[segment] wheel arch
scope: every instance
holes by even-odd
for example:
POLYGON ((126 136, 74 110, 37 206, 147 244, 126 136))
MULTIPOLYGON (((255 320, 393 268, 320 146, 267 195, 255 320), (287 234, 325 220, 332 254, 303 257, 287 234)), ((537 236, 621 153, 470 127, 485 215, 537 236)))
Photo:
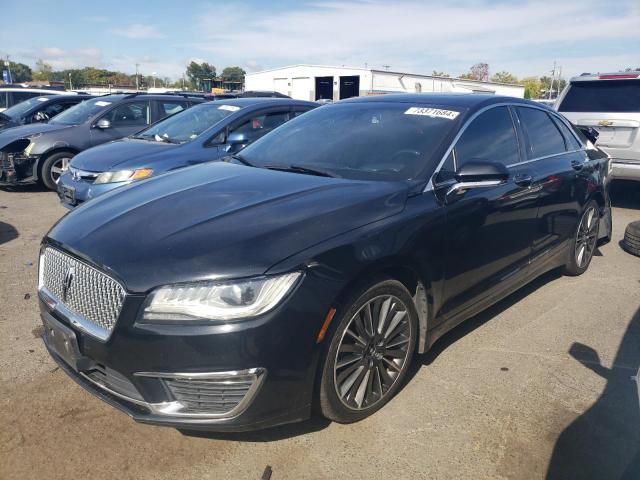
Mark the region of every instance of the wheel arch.
POLYGON ((339 305, 356 289, 364 285, 372 283, 372 279, 379 278, 388 278, 396 280, 403 284, 412 297, 418 315, 419 329, 418 343, 416 347, 418 353, 424 353, 428 345, 427 340, 430 306, 432 302, 430 281, 420 274, 410 261, 401 257, 387 257, 368 265, 355 274, 340 291, 333 303, 339 305))
POLYGON ((67 146, 63 146, 61 147, 55 147, 48 150, 39 155, 39 156, 34 167, 34 175, 38 181, 41 177, 41 169, 43 164, 50 156, 58 153, 67 152, 77 155, 81 151, 75 147, 67 146))

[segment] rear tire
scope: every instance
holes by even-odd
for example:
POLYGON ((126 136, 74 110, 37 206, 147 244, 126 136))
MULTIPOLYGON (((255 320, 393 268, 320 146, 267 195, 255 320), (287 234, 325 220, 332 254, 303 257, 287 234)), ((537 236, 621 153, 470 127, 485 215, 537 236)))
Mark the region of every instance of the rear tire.
POLYGON ((579 221, 577 229, 570 247, 569 258, 565 267, 564 274, 571 276, 577 276, 583 274, 588 268, 597 246, 600 218, 600 212, 598 204, 594 201, 589 201, 585 207, 579 221))
POLYGON ((351 423, 366 418, 384 406, 400 389, 412 359, 418 334, 417 314, 410 294, 401 282, 386 279, 357 290, 339 308, 334 321, 336 326, 324 358, 319 391, 319 405, 321 412, 326 418, 341 423, 351 423))
POLYGON ((42 164, 40 171, 39 179, 45 187, 51 190, 57 190, 57 180, 68 168, 69 163, 75 154, 70 152, 58 152, 46 157, 42 164))
POLYGON ((625 230, 625 235, 622 244, 623 247, 627 252, 640 257, 640 221, 635 221, 628 224, 625 230))

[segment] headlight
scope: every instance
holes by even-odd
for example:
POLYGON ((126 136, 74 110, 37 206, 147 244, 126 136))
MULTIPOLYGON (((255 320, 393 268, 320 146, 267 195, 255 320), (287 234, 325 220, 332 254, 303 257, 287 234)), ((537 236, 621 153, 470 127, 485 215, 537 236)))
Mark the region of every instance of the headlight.
POLYGON ((24 149, 24 153, 25 157, 29 157, 33 148, 35 144, 34 142, 30 142, 28 146, 24 149))
POLYGON ((94 182, 94 184, 102 184, 144 179, 152 175, 153 171, 152 169, 144 168, 143 169, 131 170, 126 170, 100 173, 94 182))
POLYGON ((189 321, 198 320, 231 321, 254 317, 267 312, 275 307, 293 287, 300 276, 300 271, 276 276, 256 278, 223 283, 211 281, 172 285, 161 287, 153 292, 144 310, 143 319, 151 321, 189 321))

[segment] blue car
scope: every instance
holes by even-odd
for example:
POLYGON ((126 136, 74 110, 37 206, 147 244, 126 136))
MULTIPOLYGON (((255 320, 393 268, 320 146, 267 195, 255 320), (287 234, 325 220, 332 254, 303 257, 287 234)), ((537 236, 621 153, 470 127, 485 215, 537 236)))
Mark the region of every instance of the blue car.
POLYGON ((87 150, 74 157, 67 172, 62 175, 58 182, 58 193, 63 205, 70 208, 124 185, 169 171, 204 162, 217 160, 237 152, 246 146, 287 121, 318 106, 316 103, 280 98, 241 98, 207 102, 178 113, 156 123, 132 136, 87 150))

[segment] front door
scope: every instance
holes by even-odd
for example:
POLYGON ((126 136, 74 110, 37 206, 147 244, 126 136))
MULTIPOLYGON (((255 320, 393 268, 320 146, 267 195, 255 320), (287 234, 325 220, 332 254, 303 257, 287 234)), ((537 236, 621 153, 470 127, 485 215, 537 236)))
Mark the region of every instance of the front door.
POLYGON ((150 114, 149 101, 145 100, 138 100, 120 104, 103 115, 95 122, 91 131, 91 141, 93 146, 97 145, 129 136, 143 129, 150 124, 150 114), (99 128, 98 123, 101 119, 105 119, 109 121, 109 128, 99 128))
POLYGON ((510 177, 505 183, 492 187, 472 188, 447 199, 447 224, 446 233, 447 249, 443 307, 440 313, 445 320, 460 315, 464 316, 469 310, 502 295, 508 289, 526 277, 536 223, 538 192, 531 184, 536 175, 530 164, 522 163, 521 148, 512 115, 507 106, 492 107, 474 119, 455 144, 447 169, 456 170, 467 162, 498 162, 508 167, 510 177))

